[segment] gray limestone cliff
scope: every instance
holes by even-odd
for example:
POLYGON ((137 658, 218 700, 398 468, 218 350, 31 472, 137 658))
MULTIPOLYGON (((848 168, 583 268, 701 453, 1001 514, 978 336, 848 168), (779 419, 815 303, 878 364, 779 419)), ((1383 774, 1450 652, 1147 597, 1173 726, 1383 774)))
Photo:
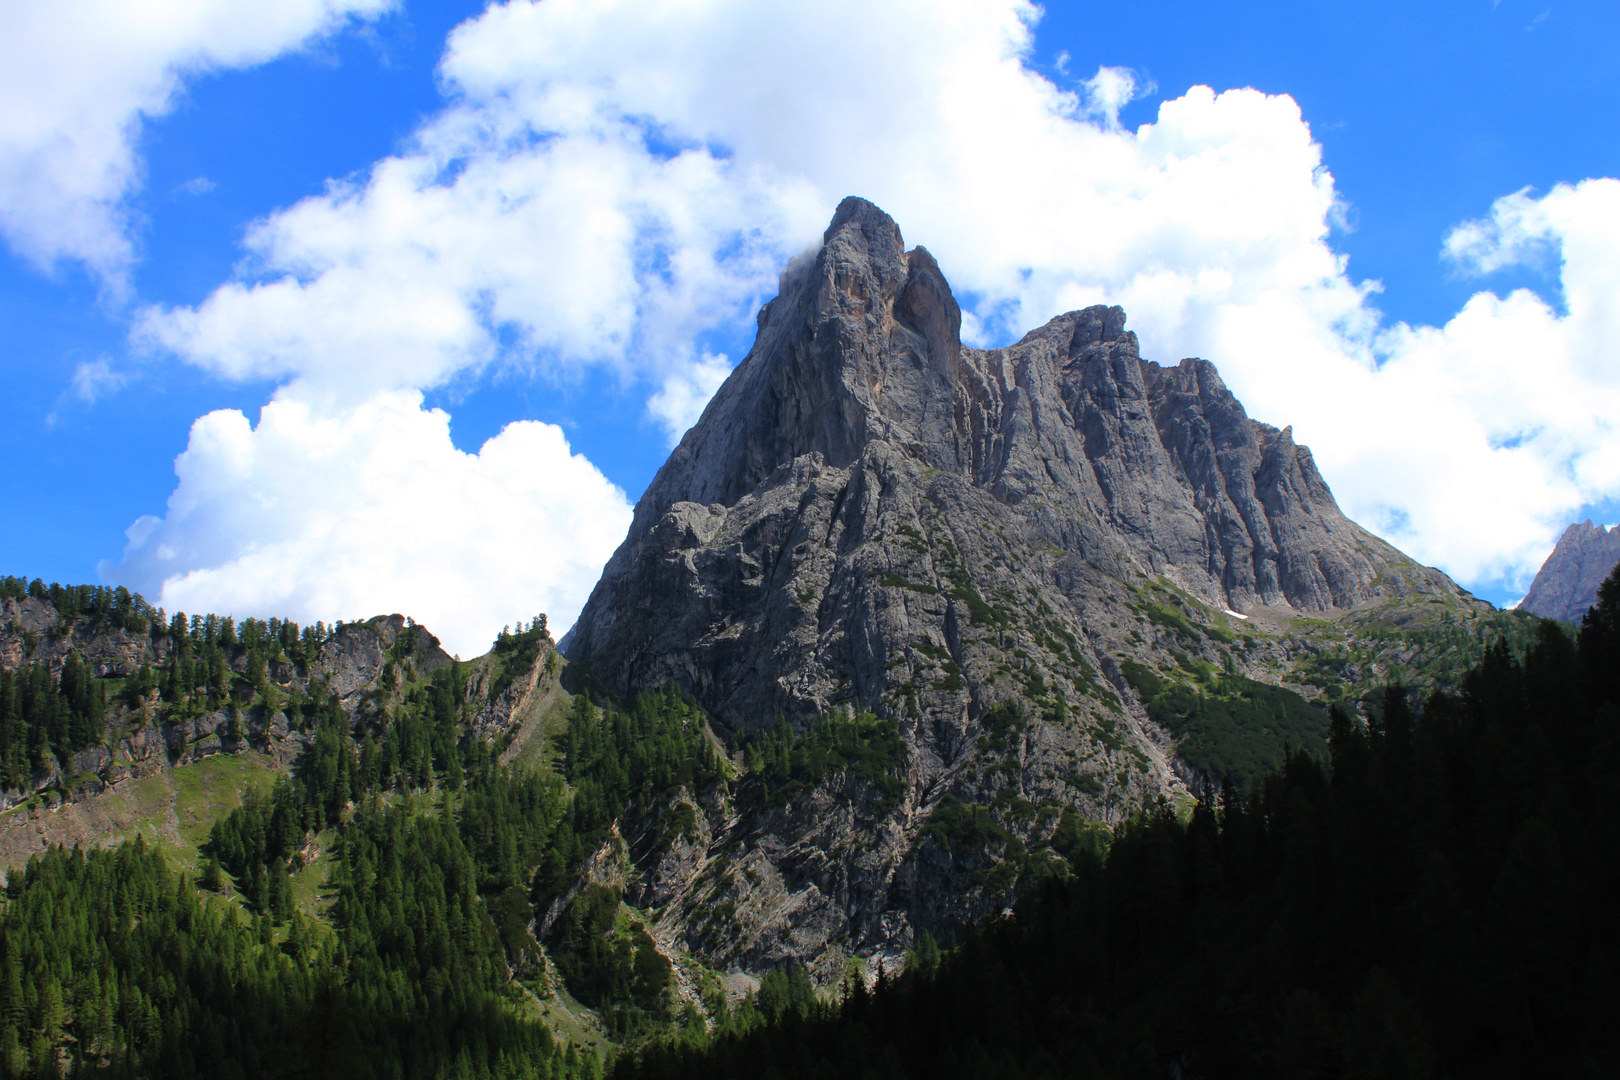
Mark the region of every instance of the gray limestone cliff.
MULTIPOLYGON (((713 845, 750 885, 727 873, 726 902, 747 915, 721 958, 754 970, 809 957, 832 972, 845 952, 893 953, 918 926, 943 931, 1004 904, 1011 885, 992 872, 1010 849, 950 840, 951 806, 988 807, 1005 843, 1037 842, 1065 806, 1103 823, 1181 787, 1173 738, 1150 719, 1125 667, 1169 673, 1228 670, 1276 683, 1294 648, 1268 635, 1307 615, 1319 619, 1396 602, 1490 610, 1343 516, 1307 450, 1283 430, 1250 419, 1209 362, 1190 358, 1168 368, 1142 359, 1120 308, 1097 306, 1059 316, 1009 347, 979 350, 961 344, 959 308, 935 260, 921 246, 907 251, 896 223, 874 205, 853 197, 840 204, 819 250, 790 264, 758 318, 758 338, 638 501, 632 525, 560 650, 615 696, 679 683, 731 738, 785 720, 802 729, 833 710, 895 718, 906 746, 905 797, 877 812, 853 792, 822 789, 772 814, 715 815, 713 845), (1002 701, 1020 710, 1009 729, 1002 701)), ((687 921, 677 887, 660 882, 661 934, 713 953, 687 921)), ((708 887, 698 859, 689 890, 708 887)))
POLYGON ((1568 527, 1538 572, 1519 609, 1543 617, 1578 623, 1596 601, 1598 588, 1620 562, 1620 526, 1608 529, 1587 520, 1568 527))
MULTIPOLYGON (((923 247, 906 251, 895 223, 869 202, 849 198, 840 206, 819 253, 784 272, 780 294, 760 312, 758 340, 642 496, 627 536, 561 648, 616 693, 680 681, 729 728, 809 716, 839 701, 881 711, 911 674, 913 640, 947 647, 960 665, 990 628, 1005 645, 1006 629, 974 611, 1008 593, 1013 607, 1044 606, 1079 637, 1081 658, 1096 665, 1112 649, 1108 622, 1089 609, 1123 580, 1164 574, 1206 606, 1233 611, 1325 612, 1408 591, 1456 591, 1440 573, 1422 569, 1342 515, 1308 452, 1283 431, 1249 419, 1208 361, 1186 360, 1169 369, 1141 359, 1121 309, 1096 307, 1059 316, 1006 349, 976 350, 960 344, 960 312, 936 264, 923 247)), ((930 700, 931 712, 972 716, 991 698, 980 672, 970 670, 955 700, 930 700)))

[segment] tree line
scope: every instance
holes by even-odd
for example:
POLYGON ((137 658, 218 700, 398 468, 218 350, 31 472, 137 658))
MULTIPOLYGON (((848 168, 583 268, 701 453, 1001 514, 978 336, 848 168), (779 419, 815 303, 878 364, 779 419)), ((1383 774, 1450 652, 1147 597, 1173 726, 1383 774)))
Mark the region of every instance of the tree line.
MULTIPOLYGON (((241 738, 245 711, 257 705, 267 714, 283 710, 294 730, 309 730, 332 706, 317 679, 305 689, 276 678, 275 665, 284 665, 306 680, 322 646, 337 629, 321 622, 301 628, 294 620, 247 618, 238 623, 232 616, 175 614, 172 618, 123 587, 45 585, 42 581, 0 576, 0 597, 40 599, 55 606, 59 620, 46 635, 73 633, 77 638, 120 629, 149 636, 155 658, 126 677, 100 677, 74 648, 53 669, 49 663, 28 660, 13 670, 0 673, 0 787, 19 789, 55 762, 66 770, 73 753, 106 742, 108 718, 121 707, 171 719, 186 719, 206 712, 229 711, 234 735, 241 738)), ((33 634, 23 634, 25 658, 38 646, 33 634)), ((396 645, 412 645, 414 628, 407 628, 396 645)), ((420 762, 410 762, 421 773, 420 762)))
POLYGON ((0 597, 20 601, 29 597, 51 603, 60 619, 68 620, 83 617, 135 632, 147 629, 158 614, 143 598, 124 587, 88 586, 64 586, 54 582, 48 586, 39 578, 29 581, 20 577, 8 575, 0 578, 0 597))

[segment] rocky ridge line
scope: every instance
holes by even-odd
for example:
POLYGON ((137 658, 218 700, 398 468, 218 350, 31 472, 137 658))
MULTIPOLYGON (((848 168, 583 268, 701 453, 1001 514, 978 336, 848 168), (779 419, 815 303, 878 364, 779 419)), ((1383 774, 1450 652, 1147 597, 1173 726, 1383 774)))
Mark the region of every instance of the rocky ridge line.
MULTIPOLYGON (((107 713, 105 738, 59 761, 53 754, 22 787, 0 791, 0 866, 19 863, 52 839, 72 838, 92 843, 117 842, 122 831, 100 835, 95 825, 46 829, 41 817, 122 789, 130 782, 217 755, 259 750, 280 768, 293 769, 313 735, 290 726, 286 712, 265 705, 244 682, 249 662, 246 648, 236 647, 229 661, 234 705, 200 711, 175 709, 151 690, 138 702, 120 702, 107 713)), ((265 663, 266 680, 279 696, 331 694, 351 718, 387 710, 398 702, 410 677, 427 675, 452 661, 434 635, 397 613, 338 626, 321 642, 317 656, 306 665, 275 657, 265 663)), ((63 617, 48 600, 32 597, 0 597, 0 670, 14 671, 28 664, 44 664, 57 679, 70 655, 86 663, 95 678, 132 679, 143 666, 159 669, 173 658, 173 643, 166 634, 132 630, 89 617, 63 617)), ((503 689, 490 700, 494 677, 488 656, 466 663, 467 696, 474 705, 470 735, 496 741, 527 719, 531 703, 556 682, 557 662, 550 637, 541 634, 529 663, 509 676, 503 689)))

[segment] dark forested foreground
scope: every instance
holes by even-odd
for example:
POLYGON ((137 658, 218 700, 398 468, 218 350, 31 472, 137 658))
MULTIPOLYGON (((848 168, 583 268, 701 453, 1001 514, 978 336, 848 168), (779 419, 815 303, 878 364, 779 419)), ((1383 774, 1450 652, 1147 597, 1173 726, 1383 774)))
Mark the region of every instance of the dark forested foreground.
MULTIPOLYGON (((56 848, 13 884, 0 937, 0 1070, 11 1076, 56 1076, 64 1069, 114 1077, 411 1076, 569 1077, 591 1075, 576 1055, 559 1055, 542 1029, 519 1021, 486 968, 499 959, 486 926, 462 927, 468 941, 451 978, 412 982, 410 965, 378 959, 375 950, 350 952, 347 939, 301 918, 283 944, 275 944, 268 921, 242 919, 233 907, 202 898, 193 884, 168 870, 161 855, 138 840, 114 852, 68 853, 56 848)), ((424 856, 444 854, 417 844, 411 870, 424 871, 424 856)))
POLYGON ((1351 1077, 1610 1076, 1620 1058, 1620 927, 1613 915, 1620 878, 1620 832, 1609 793, 1620 748, 1620 581, 1610 580, 1575 644, 1551 622, 1521 664, 1500 647, 1451 695, 1432 696, 1417 716, 1395 692, 1370 732, 1337 715, 1326 768, 1301 752, 1243 798, 1229 790, 1204 802, 1185 825, 1163 810, 1123 827, 1103 861, 1080 858, 1071 877, 1051 879, 1010 916, 975 930, 931 973, 926 962, 870 993, 854 985, 841 1006, 811 1006, 748 1033, 723 1035, 706 1046, 663 1046, 621 1060, 616 1076, 629 1080, 701 1077, 1351 1077))

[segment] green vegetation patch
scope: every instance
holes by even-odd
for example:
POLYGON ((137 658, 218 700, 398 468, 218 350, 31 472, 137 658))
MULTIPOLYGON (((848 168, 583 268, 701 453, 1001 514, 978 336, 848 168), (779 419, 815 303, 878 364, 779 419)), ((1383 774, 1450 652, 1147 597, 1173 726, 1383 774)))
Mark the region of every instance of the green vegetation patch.
POLYGON ((1317 686, 1329 701, 1376 697, 1387 679, 1426 689, 1456 689, 1461 673, 1482 661, 1490 648, 1500 641, 1514 656, 1522 656, 1535 642, 1541 620, 1532 615, 1518 611, 1458 612, 1446 604, 1392 606, 1364 617, 1352 616, 1334 625, 1297 619, 1293 629, 1308 632, 1318 651, 1300 657, 1292 674, 1297 681, 1317 686))
POLYGON ((1106 855, 1113 837, 1113 831, 1104 823, 1083 817, 1072 807, 1066 806, 1062 808, 1058 826, 1050 842, 1052 849, 1072 864, 1086 858, 1094 858, 1100 862, 1106 855))
POLYGON ((927 584, 914 582, 893 574, 884 574, 878 578, 878 586, 886 588, 900 588, 928 595, 937 595, 939 590, 935 586, 927 584))
POLYGON ((896 531, 906 537, 900 545, 918 554, 926 554, 928 550, 925 539, 919 531, 908 525, 900 525, 896 531))
POLYGON ((588 884, 572 899, 554 927, 550 942, 552 957, 574 996, 582 1003, 598 1010, 609 1033, 621 1041, 664 1019, 663 995, 674 980, 672 965, 658 951, 642 923, 623 914, 619 890, 598 884, 588 884))
POLYGON ((1016 748, 1016 744, 1020 740, 1027 725, 1027 719, 1022 703, 1015 699, 1001 702, 987 710, 980 718, 981 735, 978 744, 981 750, 1000 753, 1006 753, 1016 748))
POLYGON ((526 625, 520 622, 515 633, 510 633, 504 627, 492 646, 491 659, 500 661, 500 670, 488 694, 488 700, 495 701, 511 686, 518 676, 531 670, 537 658, 543 641, 549 641, 546 616, 542 614, 526 625))
POLYGON ((951 594, 953 598, 961 602, 967 608, 970 619, 975 625, 1005 625, 1006 620, 982 598, 970 582, 960 582, 954 585, 951 594))
POLYGON ((1179 755, 1202 774, 1215 781, 1229 777, 1241 790, 1284 763, 1285 749, 1302 750, 1318 758, 1326 758, 1329 716, 1294 692, 1233 674, 1209 674, 1200 686, 1168 680, 1141 664, 1127 659, 1120 662, 1122 673, 1142 697, 1151 718, 1175 735, 1179 755))
POLYGON ((1027 851, 1023 842, 997 821, 990 808, 961 800, 948 793, 940 802, 922 829, 921 842, 933 844, 951 854, 957 863, 979 863, 971 872, 974 883, 996 889, 1008 889, 1016 882, 1027 858, 1027 851))
POLYGON ((597 709, 584 695, 576 696, 564 740, 563 768, 575 791, 573 827, 580 836, 600 837, 612 822, 629 812, 645 813, 667 802, 680 788, 694 793, 724 779, 724 766, 704 731, 705 717, 698 705, 683 698, 672 683, 657 694, 637 696, 624 711, 597 709))
POLYGON ((275 760, 265 754, 251 750, 235 754, 211 756, 193 764, 173 768, 168 774, 174 793, 174 806, 180 838, 194 847, 202 846, 214 821, 241 805, 244 792, 264 793, 270 788, 278 772, 275 760))
POLYGON ((871 782, 880 795, 873 809, 880 817, 891 809, 902 791, 906 748, 896 720, 865 713, 850 715, 833 712, 796 734, 785 721, 763 735, 740 735, 738 744, 751 770, 759 776, 763 789, 762 801, 768 804, 785 804, 842 770, 871 782))
POLYGON ((1199 635, 1181 614, 1164 605, 1145 598, 1140 604, 1134 605, 1135 609, 1151 623, 1165 629, 1189 642, 1196 642, 1199 635))

